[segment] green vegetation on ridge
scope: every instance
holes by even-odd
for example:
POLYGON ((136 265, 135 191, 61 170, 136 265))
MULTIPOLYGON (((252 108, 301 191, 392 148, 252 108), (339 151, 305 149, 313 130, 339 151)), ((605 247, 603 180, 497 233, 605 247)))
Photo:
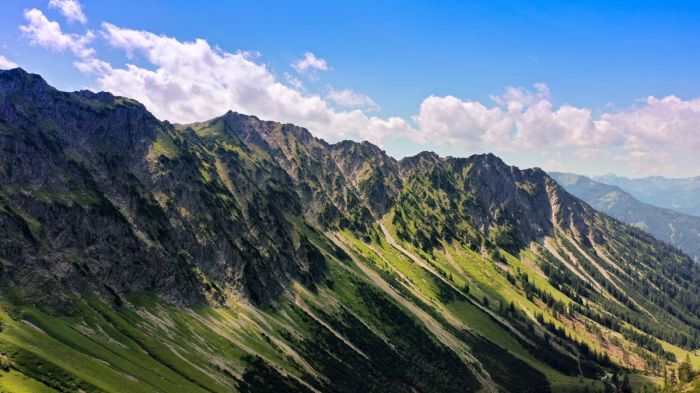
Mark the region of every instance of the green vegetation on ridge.
POLYGON ((692 383, 686 364, 700 364, 694 351, 700 346, 700 269, 683 255, 638 230, 604 216, 564 191, 541 170, 510 167, 491 154, 454 159, 426 153, 396 161, 372 144, 346 141, 330 145, 301 128, 231 112, 206 122, 176 126, 156 119, 137 103, 105 93, 62 93, 20 70, 0 72, 0 102, 0 389, 21 391, 146 392, 382 391, 393 392, 542 392, 651 391, 652 387, 679 389, 670 376, 692 383))

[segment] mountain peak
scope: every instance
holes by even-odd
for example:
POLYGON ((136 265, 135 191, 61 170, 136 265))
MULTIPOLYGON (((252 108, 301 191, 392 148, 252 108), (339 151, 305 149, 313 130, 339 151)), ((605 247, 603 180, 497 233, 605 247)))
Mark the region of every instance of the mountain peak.
POLYGON ((0 70, 0 94, 4 95, 8 95, 20 92, 31 93, 35 95, 45 93, 49 91, 57 91, 47 83, 40 75, 29 73, 20 67, 8 70, 0 70))
POLYGON ((510 168, 514 168, 507 164, 499 157, 490 152, 488 153, 475 154, 463 159, 469 162, 475 164, 479 164, 485 168, 492 169, 496 169, 507 170, 510 168))

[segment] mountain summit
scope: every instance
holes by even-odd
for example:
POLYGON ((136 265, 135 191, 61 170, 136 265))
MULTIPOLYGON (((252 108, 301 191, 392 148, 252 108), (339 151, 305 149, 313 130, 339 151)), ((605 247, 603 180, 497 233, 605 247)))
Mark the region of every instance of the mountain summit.
POLYGON ((0 360, 10 376, 37 391, 256 391, 524 392, 575 391, 610 388, 622 373, 636 373, 635 388, 649 385, 700 346, 700 268, 690 258, 641 231, 602 214, 570 194, 542 170, 513 168, 491 153, 456 159, 426 152, 397 161, 372 143, 345 141, 330 145, 303 128, 231 112, 204 122, 182 125, 157 120, 138 102, 106 93, 60 92, 35 75, 17 69, 0 72, 0 290, 1 300, 0 360))

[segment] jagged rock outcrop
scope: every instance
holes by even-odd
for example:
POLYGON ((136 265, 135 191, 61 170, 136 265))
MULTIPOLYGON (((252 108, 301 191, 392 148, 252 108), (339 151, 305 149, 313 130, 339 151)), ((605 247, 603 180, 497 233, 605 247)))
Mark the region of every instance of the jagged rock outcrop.
POLYGON ((300 214, 302 206, 285 171, 246 160, 235 152, 220 150, 220 157, 211 153, 192 130, 179 131, 167 122, 160 122, 137 102, 105 93, 64 93, 51 88, 39 77, 17 69, 0 72, 0 132, 2 200, 0 257, 5 265, 1 281, 19 290, 21 296, 42 297, 53 303, 65 301, 59 296, 74 290, 97 290, 118 297, 120 293, 152 289, 173 303, 223 302, 227 296, 240 295, 257 302, 269 302, 279 295, 293 278, 310 285, 322 277, 323 265, 312 245, 292 229, 283 214, 300 214), (226 187, 232 184, 235 177, 236 191, 226 187), (56 287, 48 294, 45 287, 56 287))

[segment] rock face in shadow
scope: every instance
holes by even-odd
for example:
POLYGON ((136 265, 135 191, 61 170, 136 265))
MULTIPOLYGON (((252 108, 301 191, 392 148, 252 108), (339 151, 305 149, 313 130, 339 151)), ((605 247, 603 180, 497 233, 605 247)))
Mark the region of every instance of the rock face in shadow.
POLYGON ((219 145, 209 145, 191 129, 179 130, 171 124, 157 120, 143 106, 131 100, 104 93, 64 93, 51 88, 39 77, 18 69, 0 72, 0 182, 3 186, 0 201, 2 283, 18 290, 17 295, 64 306, 63 293, 96 290, 118 299, 120 293, 152 290, 175 304, 220 303, 228 296, 244 296, 255 302, 270 302, 284 290, 292 279, 313 286, 323 275, 323 263, 313 245, 293 230, 284 215, 300 215, 303 207, 292 178, 276 162, 258 162, 235 150, 248 148, 240 139, 229 150, 219 145))

